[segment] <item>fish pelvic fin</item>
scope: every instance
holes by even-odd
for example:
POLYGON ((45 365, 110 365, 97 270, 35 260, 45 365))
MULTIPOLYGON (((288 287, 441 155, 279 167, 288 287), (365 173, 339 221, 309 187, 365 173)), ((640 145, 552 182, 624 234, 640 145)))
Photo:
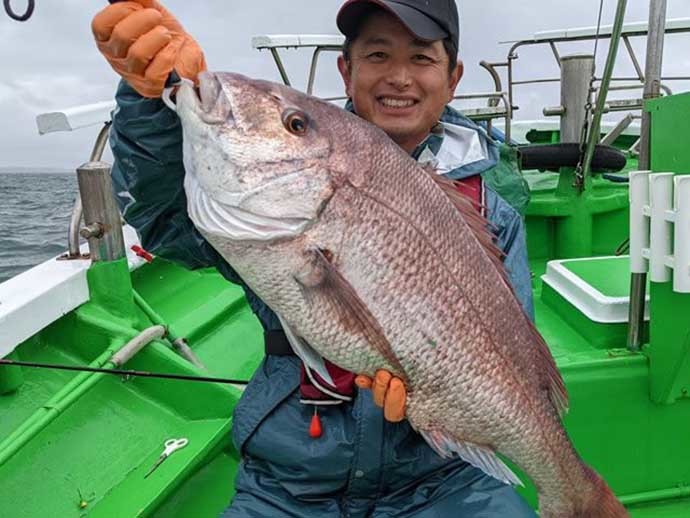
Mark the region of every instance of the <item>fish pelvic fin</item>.
POLYGON ((506 484, 524 486, 522 482, 508 466, 497 456, 495 452, 486 446, 482 446, 469 442, 465 442, 456 440, 444 432, 439 430, 423 431, 419 432, 429 445, 443 458, 450 458, 455 454, 465 461, 475 467, 480 469, 489 475, 506 484))
POLYGON ((362 337, 380 353, 396 371, 394 374, 406 380, 404 370, 393 350, 380 324, 359 296, 354 288, 342 275, 332 263, 332 255, 330 251, 318 249, 312 249, 306 253, 310 256, 306 270, 295 276, 295 280, 299 283, 306 298, 314 306, 327 305, 331 306, 339 317, 342 325, 351 332, 362 337))
POLYGON ((281 316, 279 316, 280 321, 289 343, 297 356, 303 361, 306 366, 315 372, 325 381, 332 386, 335 386, 335 383, 327 369, 323 357, 305 341, 295 333, 293 329, 289 326, 281 316))
MULTIPOLYGON (((460 213, 475 237, 481 245, 508 287, 513 290, 503 263, 504 254, 495 244, 495 235, 490 231, 491 223, 478 212, 472 200, 457 190, 457 182, 437 174, 430 172, 431 177, 447 196, 460 213)), ((569 401, 566 388, 552 355, 546 343, 532 322, 527 318, 534 341, 538 346, 542 380, 548 390, 549 398, 561 419, 568 411, 569 401)))

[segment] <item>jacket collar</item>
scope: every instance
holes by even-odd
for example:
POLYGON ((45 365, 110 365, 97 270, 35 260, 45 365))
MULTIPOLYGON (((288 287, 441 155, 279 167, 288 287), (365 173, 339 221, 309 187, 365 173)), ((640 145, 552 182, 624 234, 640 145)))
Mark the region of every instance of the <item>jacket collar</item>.
MULTIPOLYGON (((499 162, 499 146, 493 139, 489 137, 485 129, 449 106, 445 106, 439 122, 432 130, 426 139, 413 151, 411 156, 422 163, 431 163, 440 173, 452 179, 463 179, 480 173, 494 167, 499 162)), ((345 109, 355 114, 352 102, 348 100, 345 109)))

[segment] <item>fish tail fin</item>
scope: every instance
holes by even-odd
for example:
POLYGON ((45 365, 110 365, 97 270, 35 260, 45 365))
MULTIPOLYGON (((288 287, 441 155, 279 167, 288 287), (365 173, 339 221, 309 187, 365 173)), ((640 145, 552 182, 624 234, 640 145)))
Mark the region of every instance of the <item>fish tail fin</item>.
POLYGON ((582 493, 583 502, 582 505, 583 511, 580 516, 584 517, 599 518, 629 518, 628 512, 617 498, 604 480, 592 469, 587 466, 584 466, 586 478, 590 481, 590 490, 582 493))
POLYGON ((540 496, 540 518, 630 518, 630 515, 605 482, 596 472, 587 466, 583 466, 585 482, 577 488, 577 492, 569 502, 564 502, 563 495, 559 495, 555 500, 546 497, 542 500, 540 496), (563 508, 564 503, 567 510, 563 508))

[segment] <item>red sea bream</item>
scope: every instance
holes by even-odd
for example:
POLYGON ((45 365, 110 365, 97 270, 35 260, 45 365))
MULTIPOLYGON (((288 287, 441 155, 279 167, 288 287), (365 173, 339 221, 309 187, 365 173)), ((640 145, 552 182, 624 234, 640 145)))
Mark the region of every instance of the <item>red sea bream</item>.
POLYGON ((323 357, 352 372, 371 375, 381 367, 402 378, 408 390, 407 419, 441 456, 458 455, 508 484, 520 481, 495 453, 506 455, 528 474, 539 491, 540 516, 548 518, 623 517, 628 515, 603 480, 580 460, 560 421, 569 404, 564 384, 547 347, 511 291, 497 250, 482 218, 437 175, 422 168, 379 129, 336 106, 276 84, 223 73, 202 73, 199 97, 193 87, 184 84, 177 93, 177 111, 183 123, 188 211, 197 228, 281 319, 295 351, 324 378, 323 357))

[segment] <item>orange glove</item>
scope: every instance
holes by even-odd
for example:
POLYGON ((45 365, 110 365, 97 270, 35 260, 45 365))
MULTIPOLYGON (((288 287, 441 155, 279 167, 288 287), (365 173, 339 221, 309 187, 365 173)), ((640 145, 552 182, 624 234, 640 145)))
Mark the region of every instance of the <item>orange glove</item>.
POLYGON ((98 48, 116 72, 126 80, 141 95, 152 98, 160 97, 169 75, 174 69, 179 76, 196 82, 198 74, 207 69, 203 53, 196 41, 187 34, 179 22, 156 0, 137 0, 121 2, 110 5, 98 13, 92 21, 92 29, 98 48))
POLYGON ((403 381, 386 370, 378 370, 373 380, 367 376, 360 375, 355 378, 356 385, 361 389, 371 389, 373 393, 373 398, 376 405, 383 408, 384 412, 384 417, 391 422, 400 422, 405 418, 406 390, 403 381))

